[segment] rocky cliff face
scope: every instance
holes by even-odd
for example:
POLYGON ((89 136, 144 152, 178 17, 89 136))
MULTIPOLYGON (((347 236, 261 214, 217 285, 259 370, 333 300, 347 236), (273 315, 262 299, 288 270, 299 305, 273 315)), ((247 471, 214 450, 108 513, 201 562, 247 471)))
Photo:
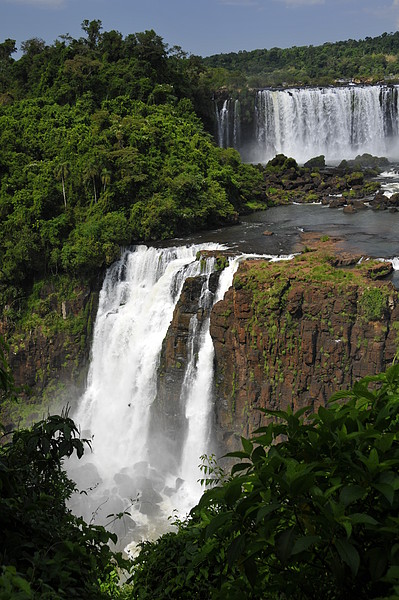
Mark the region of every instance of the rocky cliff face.
POLYGON ((50 406, 60 410, 79 396, 84 389, 88 366, 93 324, 96 316, 98 301, 98 286, 66 277, 56 277, 40 283, 33 291, 26 308, 16 325, 7 315, 0 322, 0 331, 9 345, 9 363, 17 386, 23 386, 19 403, 8 402, 0 407, 0 415, 2 422, 12 428, 20 422, 25 424, 44 416, 50 406))
MULTIPOLYGON (((154 439, 162 433, 163 437, 162 441, 163 447, 169 449, 168 458, 179 455, 177 449, 182 447, 186 432, 186 420, 182 405, 184 390, 184 378, 189 361, 198 351, 199 331, 210 314, 212 305, 212 299, 201 306, 200 301, 204 284, 212 296, 216 291, 220 272, 214 272, 209 279, 205 276, 187 278, 174 312, 173 318, 164 341, 160 360, 157 396, 151 408, 151 437, 154 439), (193 326, 197 331, 197 335, 193 338, 193 326)), ((154 457, 152 462, 159 459, 154 457)))
POLYGON ((250 436, 262 423, 263 416, 258 408, 283 409, 290 405, 294 410, 307 405, 315 408, 325 403, 334 391, 348 388, 359 378, 382 371, 393 360, 398 347, 399 305, 397 292, 389 282, 377 280, 388 273, 390 266, 372 261, 356 266, 357 259, 341 259, 331 254, 331 244, 318 244, 313 251, 298 256, 291 262, 269 263, 262 261, 247 261, 242 263, 225 298, 214 307, 211 318, 211 333, 215 345, 216 414, 217 430, 221 447, 231 449, 239 446, 239 435, 250 436))
MULTIPOLYGON (((385 277, 391 268, 389 264, 370 261, 357 265, 357 257, 342 257, 332 241, 306 240, 307 251, 288 262, 272 263, 262 260, 249 260, 242 263, 224 300, 215 305, 211 313, 211 332, 215 349, 215 425, 222 450, 237 448, 240 435, 249 436, 262 422, 263 415, 257 408, 280 409, 289 405, 294 409, 309 405, 315 407, 326 402, 334 391, 350 387, 358 378, 384 370, 393 359, 399 346, 399 294, 385 277)), ((12 331, 8 322, 0 322, 0 333, 9 333, 10 362, 18 384, 28 385, 33 392, 16 406, 3 406, 0 417, 3 421, 15 424, 20 416, 41 417, 47 405, 57 398, 61 404, 82 392, 87 371, 91 334, 97 308, 98 288, 59 280, 45 282, 33 294, 33 304, 28 308, 19 328, 12 331), (40 409, 32 407, 32 402, 40 399, 40 409)), ((190 346, 193 321, 200 329, 212 305, 200 306, 199 301, 206 277, 199 277, 186 280, 164 343, 160 363, 158 392, 151 414, 154 435, 161 430, 170 445, 171 455, 177 455, 173 448, 182 445, 186 427, 180 404, 185 367, 197 348, 190 346)), ((215 293, 219 275, 218 271, 209 279, 209 291, 215 293)))

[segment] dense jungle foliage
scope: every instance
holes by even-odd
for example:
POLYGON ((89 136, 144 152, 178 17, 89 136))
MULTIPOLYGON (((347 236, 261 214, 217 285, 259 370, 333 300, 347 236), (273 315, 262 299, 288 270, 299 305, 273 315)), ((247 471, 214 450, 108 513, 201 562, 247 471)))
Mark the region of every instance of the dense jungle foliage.
MULTIPOLYGON (((103 528, 86 524, 72 515, 65 504, 75 487, 63 470, 64 460, 75 451, 81 457, 84 445, 73 422, 66 415, 49 417, 32 428, 15 432, 11 441, 0 446, 0 599, 27 600, 75 598, 126 600, 202 599, 303 600, 321 597, 331 600, 345 600, 349 598, 391 600, 399 596, 399 365, 394 365, 383 374, 366 378, 347 391, 335 394, 327 408, 319 407, 317 414, 308 414, 305 408, 294 414, 290 411, 264 411, 271 419, 270 424, 259 429, 252 440, 242 439, 242 451, 230 454, 237 462, 227 475, 211 460, 204 467, 206 482, 211 484, 187 519, 176 523, 177 531, 165 534, 157 540, 144 542, 137 558, 132 562, 111 551, 109 544, 116 539, 103 528), (130 574, 127 583, 118 586, 121 569, 130 574)), ((3 395, 15 394, 0 337, 0 385, 3 395)))
POLYGON ((399 32, 384 33, 380 36, 373 38, 368 37, 363 40, 350 40, 316 46, 303 46, 299 47, 262 49, 219 54, 204 58, 205 65, 212 68, 210 75, 213 80, 213 86, 235 88, 259 88, 269 86, 294 85, 327 85, 336 83, 341 80, 371 83, 382 81, 395 82, 399 81, 399 32))
POLYGON ((0 43, 0 255, 0 305, 14 306, 35 281, 47 275, 65 272, 86 276, 108 265, 119 256, 121 246, 139 241, 167 238, 204 228, 234 223, 248 201, 259 195, 262 178, 258 168, 242 164, 236 151, 219 149, 195 112, 212 105, 208 91, 201 83, 202 62, 196 57, 188 57, 179 49, 168 50, 160 37, 152 31, 128 35, 125 39, 116 31, 102 33, 100 20, 82 23, 86 37, 76 40, 66 37, 50 46, 35 38, 23 44, 23 56, 15 62, 12 57, 15 47, 13 39, 0 43))
POLYGON ((51 45, 36 37, 22 43, 22 57, 14 61, 15 41, 9 38, 0 44, 0 287, 0 307, 7 307, 9 321, 17 314, 34 282, 51 275, 69 273, 77 277, 92 276, 118 257, 121 246, 143 241, 169 238, 204 228, 234 223, 240 213, 267 205, 262 167, 242 164, 237 152, 217 148, 210 133, 215 129, 213 95, 222 85, 259 85, 251 78, 266 74, 267 83, 276 83, 284 69, 296 83, 309 81, 301 75, 308 73, 310 78, 345 76, 363 71, 363 62, 371 67, 379 57, 384 57, 385 67, 378 77, 397 70, 398 34, 387 34, 360 42, 351 41, 317 47, 263 50, 218 56, 205 59, 187 54, 179 47, 169 48, 153 30, 123 36, 117 31, 103 31, 100 20, 82 22, 83 37, 76 39, 64 34, 51 45))

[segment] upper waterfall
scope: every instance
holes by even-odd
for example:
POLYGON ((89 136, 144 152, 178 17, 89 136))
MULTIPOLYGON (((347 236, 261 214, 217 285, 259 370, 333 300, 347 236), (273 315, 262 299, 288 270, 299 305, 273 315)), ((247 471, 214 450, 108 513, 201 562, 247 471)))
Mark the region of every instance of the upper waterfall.
POLYGON ((398 86, 346 86, 348 87, 298 88, 279 90, 260 90, 255 94, 252 123, 243 123, 240 117, 240 110, 237 106, 237 100, 233 101, 225 100, 222 109, 217 112, 219 145, 236 147, 241 153, 244 160, 256 162, 266 162, 276 154, 280 153, 293 157, 301 164, 312 157, 323 154, 329 162, 352 158, 365 152, 395 158, 399 157, 398 86), (238 130, 242 133, 238 138, 233 132, 238 130))

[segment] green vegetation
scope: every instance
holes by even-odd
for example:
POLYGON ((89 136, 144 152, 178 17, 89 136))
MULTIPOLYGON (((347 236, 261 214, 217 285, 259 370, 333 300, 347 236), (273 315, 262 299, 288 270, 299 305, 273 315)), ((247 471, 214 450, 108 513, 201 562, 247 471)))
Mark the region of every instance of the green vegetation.
POLYGON ((353 390, 336 394, 327 408, 320 407, 317 414, 306 414, 306 408, 297 412, 265 411, 274 421, 257 431, 253 440, 242 439, 242 451, 227 455, 238 460, 227 477, 205 493, 186 521, 178 524, 178 532, 165 535, 155 542, 146 542, 134 564, 130 598, 237 598, 304 599, 323 597, 333 600, 355 597, 361 599, 394 599, 399 593, 399 557, 397 512, 399 508, 399 364, 382 375, 366 378, 354 386, 353 390))
POLYGON ((368 83, 384 81, 396 83, 399 79, 399 32, 389 33, 373 38, 368 37, 363 40, 351 40, 314 46, 303 46, 284 49, 275 48, 214 55, 204 59, 204 64, 213 69, 208 77, 217 89, 227 85, 229 89, 258 88, 270 86, 293 85, 327 85, 352 80, 368 83))
POLYGON ((86 36, 77 40, 66 37, 47 47, 42 40, 32 39, 23 44, 23 56, 17 62, 12 59, 15 44, 8 40, 0 45, 0 250, 2 257, 0 273, 0 305, 18 309, 34 283, 49 275, 68 273, 80 278, 92 277, 119 257, 121 246, 137 242, 167 238, 201 229, 236 222, 238 213, 249 211, 248 200, 267 206, 262 189, 262 172, 254 166, 242 164, 237 151, 218 149, 194 109, 209 124, 206 112, 211 105, 209 91, 201 82, 202 62, 176 48, 169 49, 152 30, 123 37, 117 31, 101 32, 101 21, 86 21, 81 25, 86 36))
MULTIPOLYGON (((254 308, 261 302, 266 288, 269 295, 279 298, 289 284, 290 277, 295 276, 295 280, 319 283, 327 283, 331 282, 339 285, 338 289, 345 289, 349 283, 359 285, 362 290, 370 287, 371 280, 388 275, 390 271, 390 266, 373 259, 359 263, 355 262, 348 266, 336 266, 339 262, 334 249, 334 240, 330 240, 329 236, 323 236, 305 248, 303 252, 295 256, 292 261, 271 263, 262 260, 256 261, 251 261, 245 271, 245 279, 236 275, 234 282, 236 289, 243 287, 252 291, 256 300, 254 308), (378 272, 373 270, 378 268, 378 272)), ((376 297, 384 296, 384 299, 389 293, 389 289, 385 286, 370 288, 370 294, 376 297)), ((269 306, 274 307, 274 302, 269 306)))
MULTIPOLYGON (((202 467, 209 487, 186 520, 175 523, 177 532, 164 535, 154 542, 144 542, 137 558, 131 564, 112 551, 108 544, 116 538, 101 527, 88 525, 71 514, 65 504, 75 487, 62 469, 63 459, 73 454, 82 455, 84 445, 73 422, 66 415, 49 417, 32 428, 14 433, 11 441, 0 447, 0 559, 0 596, 5 600, 83 598, 123 600, 182 598, 215 599, 230 598, 304 600, 322 595, 331 600, 343 600, 349 598, 391 600, 399 595, 399 528, 397 515, 399 508, 399 365, 395 365, 383 374, 363 379, 350 390, 335 394, 327 408, 320 407, 315 415, 304 408, 294 414, 290 411, 262 411, 272 420, 256 432, 252 440, 242 438, 242 451, 227 454, 236 461, 228 476, 211 459, 202 467), (118 582, 122 567, 131 572, 130 580, 119 588, 118 582)), ((8 395, 15 392, 1 341, 0 346, 0 382, 2 393, 8 395)))
MULTIPOLYGON (((376 77, 378 63, 397 75, 396 45, 399 33, 370 40, 323 46, 328 69, 313 48, 245 53, 234 63, 208 68, 198 57, 188 56, 178 47, 169 49, 153 30, 122 37, 118 31, 102 32, 101 21, 83 21, 84 37, 77 40, 64 36, 50 47, 37 38, 24 42, 22 58, 14 62, 15 41, 7 39, 0 46, 0 312, 15 352, 26 348, 17 328, 50 337, 63 333, 65 361, 69 360, 68 343, 83 348, 90 333, 91 304, 84 305, 78 317, 60 307, 63 302, 77 302, 82 289, 119 256, 121 246, 144 240, 152 240, 235 222, 238 214, 268 205, 267 192, 282 202, 296 197, 292 182, 305 174, 292 159, 278 157, 265 168, 242 164, 236 151, 218 149, 206 129, 212 126, 211 92, 225 84, 253 86, 261 81, 312 81, 323 72, 327 78, 347 72, 331 50, 336 47, 341 53, 352 76, 356 59, 360 71, 376 77), (244 76, 246 54, 260 63, 244 76), (262 67, 262 54, 266 53, 269 66, 262 67)), ((398 510, 399 506, 399 368, 393 366, 387 373, 356 384, 353 390, 336 396, 347 404, 335 403, 313 415, 268 412, 274 421, 257 433, 253 441, 242 439, 243 451, 230 456, 239 461, 225 477, 216 466, 205 467, 206 476, 215 468, 216 486, 206 491, 188 519, 176 524, 177 531, 145 544, 132 566, 109 548, 116 538, 101 527, 90 526, 72 515, 65 504, 76 487, 63 470, 63 460, 73 454, 82 455, 84 446, 74 423, 65 415, 48 417, 29 429, 2 436, 0 448, 0 598, 7 600, 134 598, 245 598, 304 599, 325 596, 327 600, 389 598, 399 594, 398 510), (131 569, 131 582, 118 588, 121 568, 131 569)), ((336 270, 327 251, 323 258, 310 250, 292 263, 306 281, 362 282, 369 265, 336 270)), ((265 269, 257 267, 233 285, 258 290, 273 279, 266 301, 276 312, 284 307, 286 288, 279 264, 265 269)), ((380 319, 388 300, 382 289, 365 287, 361 302, 366 319, 380 319)), ((18 394, 5 358, 9 351, 0 337, 0 401, 3 407, 18 394)), ((342 177, 342 187, 363 183, 363 173, 342 177)), ((47 378, 47 364, 35 371, 38 382, 47 378)), ((308 175, 318 181, 317 171, 308 175)))
POLYGON ((359 300, 361 308, 364 314, 364 318, 368 321, 373 321, 381 319, 384 313, 387 309, 388 301, 388 293, 382 288, 372 287, 374 288, 368 288, 364 290, 362 295, 359 300))

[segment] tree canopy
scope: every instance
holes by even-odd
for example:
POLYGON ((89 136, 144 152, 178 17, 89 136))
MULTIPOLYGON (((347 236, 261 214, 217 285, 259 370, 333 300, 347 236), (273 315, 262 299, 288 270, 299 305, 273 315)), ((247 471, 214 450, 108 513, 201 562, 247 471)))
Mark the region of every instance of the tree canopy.
POLYGON ((350 40, 331 43, 330 42, 317 46, 294 46, 290 48, 273 48, 217 54, 204 59, 204 64, 213 69, 209 73, 218 87, 226 85, 232 88, 260 88, 270 86, 293 85, 325 85, 353 80, 369 83, 381 81, 394 82, 399 81, 399 32, 385 33, 375 38, 367 37, 363 40, 350 40))
POLYGON ((195 111, 204 90, 200 83, 201 66, 196 57, 189 57, 179 48, 169 49, 153 30, 128 35, 124 40, 117 31, 103 32, 101 21, 83 21, 84 37, 77 40, 66 38, 49 46, 37 38, 23 43, 23 55, 17 62, 11 57, 16 45, 10 39, 3 43, 0 54, 0 206, 0 305, 9 305, 25 294, 35 280, 47 275, 65 272, 82 275, 95 273, 118 258, 121 246, 137 242, 168 238, 201 229, 235 222, 238 214, 262 185, 261 173, 254 166, 242 164, 237 152, 218 149, 195 111))

